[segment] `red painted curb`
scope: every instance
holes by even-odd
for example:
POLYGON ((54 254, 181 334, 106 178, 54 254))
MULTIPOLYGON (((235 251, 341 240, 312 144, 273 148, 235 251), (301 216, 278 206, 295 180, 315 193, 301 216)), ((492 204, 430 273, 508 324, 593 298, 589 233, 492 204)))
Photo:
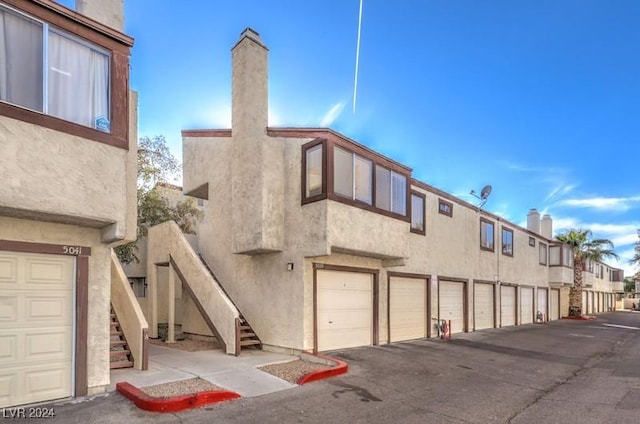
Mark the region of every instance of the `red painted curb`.
POLYGON ((314 371, 301 377, 297 380, 297 384, 300 385, 336 376, 348 373, 348 364, 345 362, 331 357, 319 355, 314 355, 315 356, 336 363, 337 365, 331 368, 327 369, 314 371))
POLYGON ((116 390, 129 399, 139 408, 144 410, 163 413, 180 411, 185 409, 203 406, 204 405, 240 398, 241 396, 235 392, 223 390, 201 392, 168 398, 161 398, 150 396, 145 393, 141 390, 127 382, 121 382, 116 385, 116 390))

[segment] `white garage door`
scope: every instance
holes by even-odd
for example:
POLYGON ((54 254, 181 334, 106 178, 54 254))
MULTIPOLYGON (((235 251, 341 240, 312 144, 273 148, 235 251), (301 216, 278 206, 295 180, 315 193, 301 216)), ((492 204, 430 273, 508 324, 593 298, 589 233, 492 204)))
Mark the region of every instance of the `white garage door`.
POLYGON ((426 279, 399 277, 391 277, 389 290, 390 336, 391 342, 415 339, 427 337, 427 292, 426 288, 427 284, 426 279))
POLYGON ((501 326, 512 326, 516 324, 516 287, 512 286, 500 286, 501 298, 501 326))
POLYGON ((494 284, 478 283, 474 283, 474 326, 476 330, 490 328, 494 328, 494 284))
POLYGON ((559 318, 560 291, 557 289, 551 289, 550 315, 550 320, 558 320, 559 318))
POLYGON ((547 305, 548 293, 547 289, 541 288, 537 288, 537 304, 536 317, 538 312, 542 313, 544 317, 544 320, 549 320, 549 315, 547 305))
POLYGON ((533 288, 521 287, 520 290, 520 318, 521 324, 527 324, 533 322, 533 288))
POLYGON ((439 319, 444 320, 451 321, 451 333, 457 333, 464 332, 465 328, 464 321, 464 292, 465 284, 461 282, 445 281, 439 281, 439 319))
POLYGON ((72 390, 73 298, 74 258, 65 256, 4 252, 0 253, 0 407, 12 406, 72 396, 72 390))
POLYGON ((364 273, 323 270, 317 270, 317 342, 319 351, 361 346, 372 345, 373 323, 373 275, 364 273))

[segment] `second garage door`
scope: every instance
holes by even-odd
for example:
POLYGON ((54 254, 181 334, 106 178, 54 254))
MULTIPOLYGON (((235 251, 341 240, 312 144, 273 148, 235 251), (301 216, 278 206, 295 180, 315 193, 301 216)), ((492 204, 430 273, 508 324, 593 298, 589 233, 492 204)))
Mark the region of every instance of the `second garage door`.
POLYGON ((544 288, 537 288, 537 312, 543 313, 544 320, 548 320, 549 318, 547 305, 548 295, 548 290, 544 288))
POLYGON ((504 285, 500 287, 501 296, 501 326, 511 326, 516 325, 516 287, 512 286, 504 286, 504 285))
POLYGON ((344 348, 371 345, 373 341, 373 274, 363 273, 323 270, 317 270, 317 346, 319 351, 323 351, 344 348))
POLYGON ((474 283, 474 327, 476 330, 490 328, 494 328, 494 285, 485 283, 474 283))
POLYGON ((439 282, 439 319, 444 320, 451 321, 451 333, 457 333, 466 331, 465 330, 464 298, 465 284, 461 282, 449 281, 443 280, 439 282))
POLYGON ((550 304, 550 320, 558 320, 559 318, 559 312, 560 294, 560 290, 558 289, 551 289, 550 304))
POLYGON ((390 278, 389 285, 389 301, 390 341, 394 342, 399 341, 423 338, 427 337, 427 279, 399 277, 395 276, 390 278))
POLYGON ((520 287, 520 320, 521 324, 527 324, 533 322, 533 288, 527 287, 520 287))

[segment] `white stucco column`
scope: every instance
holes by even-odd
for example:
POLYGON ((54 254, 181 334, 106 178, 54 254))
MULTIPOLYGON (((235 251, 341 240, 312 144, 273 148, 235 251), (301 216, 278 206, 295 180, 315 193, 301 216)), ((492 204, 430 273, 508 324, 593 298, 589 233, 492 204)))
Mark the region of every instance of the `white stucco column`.
POLYGON ((168 322, 167 343, 175 343, 175 271, 172 265, 170 263, 169 267, 168 290, 168 322))
POLYGON ((150 320, 149 325, 149 338, 158 338, 158 299, 157 294, 158 290, 157 286, 158 282, 158 266, 154 265, 152 268, 152 272, 148 275, 148 293, 149 301, 148 299, 149 316, 150 320))

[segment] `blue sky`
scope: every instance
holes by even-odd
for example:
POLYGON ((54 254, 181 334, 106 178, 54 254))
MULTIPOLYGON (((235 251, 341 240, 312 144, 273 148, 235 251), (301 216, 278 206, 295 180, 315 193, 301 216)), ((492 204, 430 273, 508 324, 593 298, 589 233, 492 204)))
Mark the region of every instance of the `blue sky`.
MULTIPOLYGON (((640 223, 640 194, 638 163, 640 156, 640 1, 634 0, 446 0, 364 1, 356 112, 352 108, 359 0, 186 1, 152 0, 126 0, 126 32, 135 38, 131 66, 131 87, 139 92, 139 136, 165 135, 174 154, 181 156, 181 129, 230 127, 230 49, 247 25, 259 32, 270 51, 270 126, 328 126, 414 169, 414 177, 472 202, 469 191, 490 183, 494 190, 485 208, 523 226, 530 207, 552 215, 556 232, 568 227, 589 227, 596 236, 612 239, 622 259, 617 265, 632 273, 628 263, 640 223)), ((74 0, 65 0, 61 3, 73 7, 74 0)))

